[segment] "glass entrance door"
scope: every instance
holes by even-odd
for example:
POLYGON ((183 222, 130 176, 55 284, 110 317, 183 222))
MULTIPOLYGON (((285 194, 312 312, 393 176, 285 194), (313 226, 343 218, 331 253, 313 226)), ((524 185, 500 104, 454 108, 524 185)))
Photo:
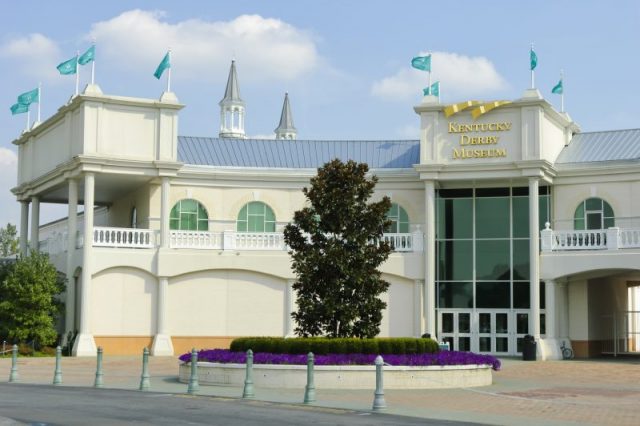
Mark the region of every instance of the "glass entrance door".
POLYGON ((483 353, 491 353, 501 355, 505 355, 510 354, 513 350, 513 344, 510 340, 510 313, 507 311, 477 311, 477 351, 483 353))
POLYGON ((522 352, 523 337, 529 332, 529 312, 525 310, 438 310, 438 338, 449 343, 451 350, 462 351, 470 351, 498 355, 516 355, 522 352))
POLYGON ((449 343, 451 350, 462 351, 472 351, 472 322, 471 324, 472 315, 471 311, 440 311, 438 314, 438 335, 439 339, 449 343))

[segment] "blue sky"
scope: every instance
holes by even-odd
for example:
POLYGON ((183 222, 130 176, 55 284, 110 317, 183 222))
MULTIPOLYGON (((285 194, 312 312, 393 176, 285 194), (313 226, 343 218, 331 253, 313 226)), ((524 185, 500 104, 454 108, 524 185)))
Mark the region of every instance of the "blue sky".
MULTIPOLYGON (((120 1, 98 2, 76 1, 25 1, 0 3, 0 105, 6 106, 0 117, 0 224, 19 221, 19 208, 9 191, 16 181, 15 149, 11 143, 25 126, 25 115, 11 116, 9 109, 19 94, 43 84, 42 115, 46 119, 74 93, 74 77, 58 75, 54 66, 89 47, 93 36, 97 42, 96 80, 105 94, 157 98, 165 86, 151 75, 169 46, 173 49, 172 88, 185 107, 180 116, 180 135, 216 136, 219 124, 218 101, 222 98, 231 59, 236 57, 242 97, 247 104, 246 131, 249 136, 269 137, 277 126, 285 90, 289 92, 299 139, 418 139, 418 118, 411 108, 420 101, 422 86, 426 85, 426 74, 410 69, 410 59, 421 52, 433 51, 433 79, 441 81, 442 103, 471 99, 493 100, 518 98, 529 85, 529 46, 533 41, 539 59, 535 84, 548 100, 559 108, 559 96, 549 94, 562 68, 565 73, 565 109, 585 131, 639 127, 640 107, 633 96, 640 93, 638 45, 640 41, 640 1, 482 1, 259 1, 120 1)), ((64 213, 64 209, 43 205, 42 221, 50 220, 64 213)), ((90 67, 81 69, 82 86, 88 81, 90 67)))

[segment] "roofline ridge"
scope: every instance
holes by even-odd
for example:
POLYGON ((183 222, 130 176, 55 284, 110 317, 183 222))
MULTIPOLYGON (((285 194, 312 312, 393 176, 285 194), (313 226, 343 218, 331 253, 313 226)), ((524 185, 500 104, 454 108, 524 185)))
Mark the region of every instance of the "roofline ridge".
POLYGON ((640 128, 626 128, 628 129, 624 129, 604 130, 595 131, 583 132, 579 132, 574 135, 600 133, 622 132, 627 131, 640 131, 640 128))
MULTIPOLYGON (((257 141, 278 141, 295 143, 296 142, 368 142, 372 143, 377 142, 420 142, 420 139, 305 139, 287 140, 271 138, 258 138, 249 137, 239 140, 243 142, 256 140, 257 141)), ((178 138, 187 138, 210 139, 237 140, 237 138, 224 138, 217 136, 196 136, 178 135, 178 138)))

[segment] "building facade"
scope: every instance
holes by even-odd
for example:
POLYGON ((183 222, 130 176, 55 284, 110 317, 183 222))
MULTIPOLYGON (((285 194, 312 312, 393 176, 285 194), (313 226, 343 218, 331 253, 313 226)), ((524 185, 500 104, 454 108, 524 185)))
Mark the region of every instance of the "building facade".
POLYGON ((99 345, 108 353, 136 353, 146 345, 157 355, 179 354, 193 347, 225 347, 235 336, 291 336, 294 327, 290 315, 295 308, 294 277, 281 231, 305 201, 302 191, 319 167, 334 158, 366 162, 379 180, 374 197, 390 196, 392 225, 384 237, 395 249, 380 271, 391 286, 384 298, 388 304, 381 327, 381 336, 419 336, 427 332, 457 349, 501 355, 519 355, 525 334, 534 336, 541 359, 559 359, 561 345, 572 346, 578 357, 637 351, 640 248, 640 178, 640 130, 583 133, 567 114, 558 112, 533 88, 514 101, 443 103, 428 95, 414 109, 420 120, 420 139, 392 141, 322 141, 298 139, 288 94, 274 140, 248 139, 244 131, 245 104, 240 97, 236 66, 233 62, 221 107, 220 137, 182 137, 177 133, 180 104, 174 94, 165 92, 159 100, 107 96, 92 84, 51 117, 14 141, 19 151, 18 185, 12 190, 21 204, 21 251, 45 250, 68 279, 64 332, 77 331, 73 353, 91 357, 99 345), (68 204, 68 218, 45 225, 39 224, 39 207, 42 202, 68 204))

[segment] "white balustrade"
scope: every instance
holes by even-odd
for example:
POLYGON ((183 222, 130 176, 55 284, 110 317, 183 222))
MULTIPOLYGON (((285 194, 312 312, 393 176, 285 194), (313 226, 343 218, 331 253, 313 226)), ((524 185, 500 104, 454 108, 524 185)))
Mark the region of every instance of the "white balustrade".
POLYGON ((240 250, 286 250, 286 246, 284 242, 284 235, 281 233, 273 233, 265 232, 267 233, 236 232, 234 240, 235 244, 234 245, 235 249, 240 250))
POLYGON ((640 229, 619 229, 619 248, 640 248, 640 229))
MULTIPOLYGON (((171 230, 169 237, 169 247, 175 249, 230 250, 277 251, 286 251, 287 247, 284 241, 284 233, 276 232, 268 232, 258 233, 227 230, 223 232, 171 230)), ((155 248, 157 243, 156 231, 147 229, 104 227, 94 227, 93 238, 93 246, 101 247, 155 248)), ((422 233, 415 232, 413 233, 404 233, 384 234, 381 240, 389 243, 395 252, 418 252, 423 250, 422 233)), ((66 235, 60 235, 59 244, 49 240, 41 242, 43 250, 50 251, 59 246, 59 251, 65 251, 66 235)), ((79 247, 82 247, 83 235, 79 234, 79 247)))
POLYGON ((93 234, 93 245, 97 247, 143 248, 151 248, 155 247, 154 231, 148 229, 126 228, 98 227, 94 227, 93 234))
POLYGON ((414 251, 413 246, 413 241, 412 234, 408 233, 384 233, 381 240, 390 244, 393 251, 398 252, 410 252, 414 251))
POLYGON ((222 234, 218 232, 198 231, 171 230, 170 233, 169 247, 172 248, 207 249, 217 249, 219 250, 223 248, 222 234))
POLYGON ((587 250, 606 249, 607 247, 606 240, 606 230, 575 230, 573 231, 554 231, 552 243, 554 250, 587 250))
POLYGON ((547 252, 569 250, 613 250, 635 248, 640 248, 640 229, 621 229, 617 227, 612 227, 605 230, 551 230, 548 223, 545 229, 541 231, 541 252, 547 252))

